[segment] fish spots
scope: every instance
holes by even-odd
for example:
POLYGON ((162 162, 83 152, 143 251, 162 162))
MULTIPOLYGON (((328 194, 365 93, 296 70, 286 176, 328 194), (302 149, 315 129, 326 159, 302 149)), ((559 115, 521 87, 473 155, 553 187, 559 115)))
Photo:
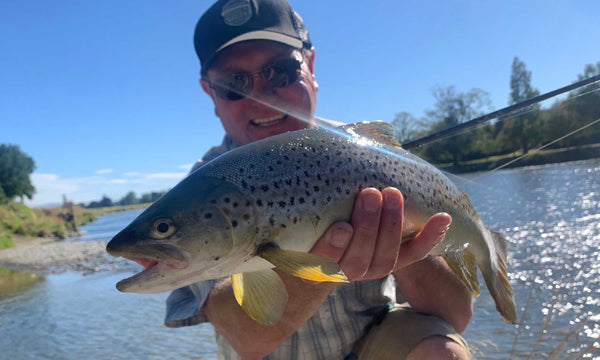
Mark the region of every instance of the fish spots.
POLYGON ((209 212, 204 214, 204 218, 207 219, 207 220, 212 218, 213 216, 213 214, 209 212))

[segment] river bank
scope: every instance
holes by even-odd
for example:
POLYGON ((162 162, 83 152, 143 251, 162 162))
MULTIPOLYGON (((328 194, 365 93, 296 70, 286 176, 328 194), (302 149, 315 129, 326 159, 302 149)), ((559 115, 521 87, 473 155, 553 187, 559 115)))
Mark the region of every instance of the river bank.
POLYGON ((466 173, 493 170, 500 167, 513 168, 537 165, 541 165, 562 163, 600 158, 600 144, 588 144, 584 145, 557 149, 546 149, 537 151, 533 150, 522 158, 523 154, 519 152, 466 161, 461 162, 457 165, 451 163, 443 164, 434 164, 438 169, 452 173, 466 173))
POLYGON ((0 250, 0 266, 15 270, 22 270, 31 271, 41 275, 56 274, 71 271, 87 274, 110 269, 124 260, 109 256, 105 251, 106 241, 74 241, 56 240, 52 238, 41 238, 20 236, 16 235, 13 239, 15 246, 9 249, 0 250))

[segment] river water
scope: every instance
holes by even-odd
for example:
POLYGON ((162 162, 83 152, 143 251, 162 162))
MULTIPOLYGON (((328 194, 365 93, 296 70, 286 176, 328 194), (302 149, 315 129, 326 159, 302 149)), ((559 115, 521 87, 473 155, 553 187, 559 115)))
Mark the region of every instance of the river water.
MULTIPOLYGON (((600 359, 599 341, 600 329, 600 159, 590 161, 504 170, 488 174, 470 174, 454 179, 466 191, 486 224, 491 228, 505 234, 510 241, 508 266, 518 308, 520 325, 510 325, 503 322, 484 286, 480 297, 475 300, 475 315, 464 336, 469 342, 477 359, 548 359, 600 359)), ((145 295, 119 293, 114 286, 117 281, 137 271, 133 266, 118 266, 112 270, 84 276, 76 273, 46 276, 42 281, 0 293, 0 359, 216 359, 213 329, 209 324, 179 329, 168 329, 162 325, 167 294, 145 295)), ((83 228, 88 234, 77 240, 107 240, 136 216, 140 210, 106 215, 83 228)))

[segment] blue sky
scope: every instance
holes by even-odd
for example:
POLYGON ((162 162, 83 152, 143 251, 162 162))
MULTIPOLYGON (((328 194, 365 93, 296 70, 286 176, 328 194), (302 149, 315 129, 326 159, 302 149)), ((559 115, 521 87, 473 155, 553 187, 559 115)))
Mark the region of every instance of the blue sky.
MULTIPOLYGON (((116 0, 88 1, 4 0, 0 4, 0 143, 16 144, 36 162, 36 170, 31 178, 38 192, 28 204, 37 206, 61 201, 63 193, 76 202, 88 202, 106 195, 117 201, 131 189, 138 194, 170 188, 185 176, 191 164, 213 145, 220 143, 223 133, 210 101, 198 84, 199 67, 192 44, 193 29, 198 18, 213 1, 116 0)), ((599 1, 477 1, 473 0, 417 1, 291 0, 292 4, 304 19, 316 49, 315 73, 320 86, 316 115, 348 123, 369 120, 392 120, 397 112, 406 111, 418 117, 433 106, 432 90, 437 86, 454 86, 462 93, 476 87, 488 91, 495 110, 507 106, 511 63, 517 55, 532 73, 532 85, 543 93, 572 83, 588 64, 600 61, 599 1)))

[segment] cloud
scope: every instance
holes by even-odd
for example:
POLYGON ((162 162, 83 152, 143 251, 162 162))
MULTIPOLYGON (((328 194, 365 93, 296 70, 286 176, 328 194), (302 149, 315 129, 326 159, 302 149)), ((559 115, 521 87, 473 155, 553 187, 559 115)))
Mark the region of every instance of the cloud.
POLYGON ((101 175, 104 174, 108 174, 113 172, 113 169, 99 169, 101 170, 97 170, 96 173, 101 175))
POLYGON ((64 178, 57 174, 45 173, 32 173, 31 179, 36 191, 32 200, 24 200, 29 206, 42 206, 50 204, 61 204, 63 195, 75 203, 86 203, 99 200, 106 195, 114 201, 119 200, 131 190, 139 196, 145 193, 168 190, 174 186, 187 175, 187 172, 161 173, 144 174, 131 172, 123 174, 123 178, 112 177, 110 172, 106 171, 101 174, 97 172, 94 176, 82 177, 64 178))
POLYGON ((185 171, 189 172, 192 168, 194 164, 192 163, 188 163, 190 164, 184 164, 179 166, 179 169, 185 170, 185 171))

